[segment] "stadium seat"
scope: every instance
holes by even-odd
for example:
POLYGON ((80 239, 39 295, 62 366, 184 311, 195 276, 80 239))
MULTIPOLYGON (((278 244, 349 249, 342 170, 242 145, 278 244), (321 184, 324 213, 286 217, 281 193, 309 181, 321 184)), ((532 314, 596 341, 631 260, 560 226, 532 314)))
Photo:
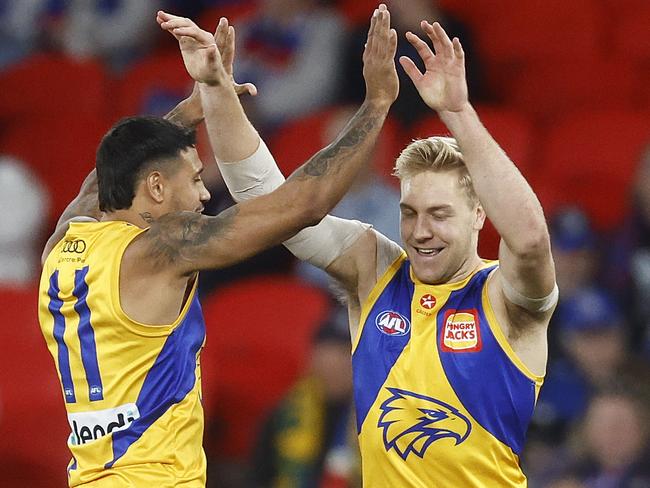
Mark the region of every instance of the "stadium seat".
POLYGON ((207 420, 224 426, 217 439, 206 440, 206 444, 217 450, 221 455, 244 459, 248 454, 260 422, 288 389, 305 367, 312 334, 326 316, 329 308, 329 299, 323 292, 290 277, 267 276, 244 280, 225 287, 203 300, 203 307, 207 329, 207 341, 202 357, 204 402, 207 420))
POLYGON ((579 205, 587 211, 596 228, 602 231, 611 230, 621 223, 628 208, 631 187, 642 150, 650 141, 650 113, 616 110, 587 111, 570 115, 553 126, 549 132, 543 147, 542 177, 537 189, 547 214, 552 214, 559 206, 574 203, 579 205))
MULTIPOLYGON (((356 107, 340 106, 327 109, 286 124, 279 129, 269 141, 269 146, 283 174, 288 175, 305 162, 315 153, 333 141, 338 133, 356 110, 356 107)), ((394 182, 394 179, 390 177, 395 159, 399 153, 401 142, 400 133, 397 123, 391 119, 387 119, 378 140, 373 162, 375 170, 382 176, 394 182)))
POLYGON ((107 78, 103 67, 98 61, 92 60, 78 61, 60 55, 48 54, 39 54, 29 58, 0 74, 0 121, 13 121, 27 116, 73 114, 97 114, 102 117, 107 114, 108 101, 107 78))
POLYGON ((511 78, 508 99, 511 104, 543 121, 556 118, 558 113, 562 113, 589 108, 633 108, 638 99, 638 87, 641 81, 640 76, 631 62, 621 59, 608 59, 593 57, 554 62, 542 61, 528 63, 515 75, 511 78))
POLYGON ((117 83, 115 113, 116 118, 141 114, 158 115, 162 116, 166 113, 191 92, 193 83, 186 71, 182 60, 177 51, 159 53, 144 59, 131 68, 117 83))
POLYGON ((110 126, 110 122, 106 118, 85 114, 67 114, 53 115, 49 114, 14 123, 0 137, 0 152, 18 157, 31 167, 40 177, 48 189, 51 196, 51 217, 56 219, 71 200, 75 197, 84 178, 94 167, 96 149, 103 135, 110 126))
POLYGON ((65 446, 70 432, 66 418, 61 389, 52 358, 48 352, 38 324, 36 286, 24 289, 0 288, 0 342, 4 345, 0 360, 0 456, 0 471, 2 475, 2 486, 23 486, 32 488, 44 488, 54 486, 66 486, 66 467, 71 455, 65 446))
MULTIPOLYGON (((612 26, 615 30, 615 40, 617 51, 617 56, 648 64, 650 61, 650 41, 648 37, 648 31, 650 27, 650 3, 643 0, 639 0, 630 8, 622 10, 619 14, 618 21, 612 26)), ((621 9, 617 4, 616 9, 621 9)))

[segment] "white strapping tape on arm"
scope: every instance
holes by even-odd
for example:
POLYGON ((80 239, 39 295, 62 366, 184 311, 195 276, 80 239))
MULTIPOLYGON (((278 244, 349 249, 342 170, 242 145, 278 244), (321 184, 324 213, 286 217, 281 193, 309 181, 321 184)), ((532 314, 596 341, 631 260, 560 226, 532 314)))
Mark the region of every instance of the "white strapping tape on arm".
MULTIPOLYGON (((298 258, 308 262, 322 269, 327 267, 350 247, 371 226, 357 221, 342 219, 327 215, 318 225, 304 229, 283 244, 298 258)), ((217 162, 225 183, 236 203, 269 193, 279 187, 285 180, 266 144, 260 139, 259 147, 249 158, 236 162, 217 162)))
POLYGON ((551 309, 557 304, 559 297, 559 289, 556 283, 553 289, 547 296, 539 298, 530 298, 525 296, 516 290, 508 282, 502 275, 501 280, 503 287, 504 294, 509 301, 531 312, 540 313, 545 312, 551 309))

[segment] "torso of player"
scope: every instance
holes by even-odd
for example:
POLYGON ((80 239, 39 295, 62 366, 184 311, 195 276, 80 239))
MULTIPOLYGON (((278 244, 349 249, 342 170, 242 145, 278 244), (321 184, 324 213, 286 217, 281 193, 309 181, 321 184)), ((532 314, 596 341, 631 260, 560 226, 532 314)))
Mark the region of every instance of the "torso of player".
POLYGON ((362 308, 360 327, 353 345, 353 367, 357 424, 362 456, 364 487, 459 487, 526 486, 526 478, 518 465, 526 431, 543 378, 532 373, 514 353, 498 324, 487 293, 487 284, 498 263, 487 262, 461 282, 436 286, 420 283, 413 275, 404 253, 394 262, 380 279, 362 308))
POLYGON ((45 262, 39 290, 39 315, 42 331, 58 372, 71 431, 68 445, 73 457, 68 468, 70 486, 137 486, 156 483, 160 486, 205 486, 205 458, 202 448, 203 414, 201 403, 199 355, 205 340, 205 327, 194 283, 178 318, 168 325, 152 326, 134 321, 122 309, 120 301, 120 267, 125 249, 143 230, 125 222, 99 222, 95 223, 72 223, 63 240, 56 245, 45 262))

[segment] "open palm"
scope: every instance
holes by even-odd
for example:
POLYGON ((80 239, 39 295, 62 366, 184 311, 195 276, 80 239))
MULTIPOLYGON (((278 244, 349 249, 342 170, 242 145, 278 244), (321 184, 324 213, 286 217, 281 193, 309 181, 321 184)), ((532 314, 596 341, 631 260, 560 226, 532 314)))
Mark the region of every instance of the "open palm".
POLYGON ((435 55, 427 43, 411 32, 406 33, 407 40, 415 47, 425 66, 425 73, 421 72, 410 58, 403 55, 400 59, 400 63, 409 77, 413 82, 424 102, 431 108, 439 112, 444 111, 459 112, 468 101, 468 96, 464 60, 464 53, 459 40, 455 37, 452 42, 438 23, 431 24, 422 20, 421 27, 432 41, 435 51, 435 55))

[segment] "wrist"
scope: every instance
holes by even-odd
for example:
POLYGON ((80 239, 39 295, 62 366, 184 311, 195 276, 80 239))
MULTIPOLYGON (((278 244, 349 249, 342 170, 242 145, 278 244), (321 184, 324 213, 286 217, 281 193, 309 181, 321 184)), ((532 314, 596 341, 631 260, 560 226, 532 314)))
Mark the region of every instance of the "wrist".
POLYGON ((453 125, 475 117, 477 115, 473 107, 469 101, 467 101, 457 110, 443 110, 437 111, 438 115, 443 123, 451 129, 450 124, 453 125))
POLYGON ((393 102, 385 99, 377 98, 372 98, 366 97, 363 103, 364 106, 371 110, 387 114, 393 102))

